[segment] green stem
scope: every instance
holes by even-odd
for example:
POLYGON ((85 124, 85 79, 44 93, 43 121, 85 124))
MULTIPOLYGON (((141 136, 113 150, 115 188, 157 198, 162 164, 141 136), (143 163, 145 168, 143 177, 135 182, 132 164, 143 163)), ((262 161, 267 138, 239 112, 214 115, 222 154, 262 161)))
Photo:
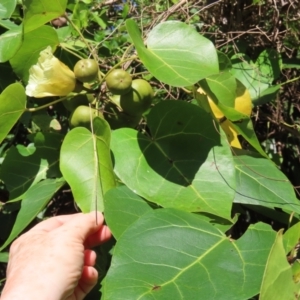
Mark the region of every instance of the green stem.
POLYGON ((293 82, 300 79, 300 75, 299 77, 294 78, 285 82, 280 84, 282 86, 289 83, 293 82))
POLYGON ((97 58, 94 53, 88 42, 86 40, 83 35, 79 29, 70 18, 67 15, 65 16, 67 20, 72 26, 79 35, 82 40, 89 50, 95 60, 96 62, 97 60, 97 58))
POLYGON ((60 43, 60 47, 64 49, 66 51, 70 53, 80 59, 82 59, 82 57, 73 51, 63 45, 63 43, 60 43))
POLYGON ((130 50, 132 49, 133 45, 134 44, 130 44, 124 52, 124 54, 122 56, 121 61, 123 61, 127 55, 130 50))
POLYGON ((61 98, 53 101, 44 105, 34 108, 26 108, 25 111, 31 112, 35 112, 39 110, 41 110, 50 106, 51 105, 53 105, 62 101, 68 98, 68 96, 61 98))
MULTIPOLYGON (((96 62, 98 62, 98 58, 95 54, 93 50, 90 46, 89 44, 84 37, 80 30, 68 16, 66 14, 66 18, 67 20, 72 26, 79 35, 82 40, 87 47, 93 58, 96 62)), ((98 65, 98 79, 101 84, 102 75, 101 77, 101 73, 102 74, 98 65)))

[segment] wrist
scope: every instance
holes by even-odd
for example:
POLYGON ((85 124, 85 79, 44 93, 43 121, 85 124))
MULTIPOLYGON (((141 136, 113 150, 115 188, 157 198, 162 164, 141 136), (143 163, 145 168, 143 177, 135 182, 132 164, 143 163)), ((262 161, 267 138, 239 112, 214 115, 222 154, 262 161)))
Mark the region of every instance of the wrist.
MULTIPOLYGON (((39 299, 48 300, 60 300, 63 298, 59 294, 56 288, 54 287, 50 290, 46 288, 46 284, 40 283, 30 279, 25 281, 17 280, 7 280, 2 292, 0 300, 41 300, 39 299)), ((30 274, 27 275, 30 277, 30 274)))

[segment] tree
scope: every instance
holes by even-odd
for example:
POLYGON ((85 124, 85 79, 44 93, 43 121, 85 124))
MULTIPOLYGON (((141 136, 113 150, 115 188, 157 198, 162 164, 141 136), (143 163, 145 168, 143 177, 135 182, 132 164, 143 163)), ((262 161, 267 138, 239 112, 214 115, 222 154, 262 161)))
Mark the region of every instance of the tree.
MULTIPOLYGON (((5 250, 10 243, 37 218, 44 218, 65 194, 70 189, 78 209, 84 212, 99 210, 103 212, 116 241, 107 273, 101 284, 102 299, 168 298, 173 299, 222 299, 248 299, 257 295, 262 299, 294 299, 298 293, 298 270, 297 251, 299 236, 299 203, 292 185, 262 146, 255 133, 251 116, 252 107, 273 100, 283 83, 275 83, 283 69, 281 54, 273 49, 260 50, 255 60, 242 52, 233 54, 217 49, 212 41, 195 30, 192 25, 171 18, 164 22, 160 21, 147 32, 147 37, 143 39, 138 23, 128 16, 137 4, 128 2, 110 7, 95 1, 72 1, 60 0, 48 5, 39 0, 25 1, 23 6, 15 1, 6 2, 0 11, 1 25, 4 29, 0 39, 0 68, 8 74, 1 83, 0 110, 0 124, 2 197, 6 197, 2 207, 0 218, 7 230, 1 250, 5 250), (110 82, 106 85, 109 75, 122 68, 128 72, 117 79, 112 88, 110 82), (114 95, 110 92, 123 90, 124 75, 127 79, 131 75, 125 94, 114 95), (107 19, 112 9, 120 17, 116 20, 107 19), (169 95, 178 94, 177 100, 170 98, 162 86, 169 87, 169 95), (72 68, 84 59, 79 71, 72 68)), ((2 260, 6 260, 5 251, 2 260)))

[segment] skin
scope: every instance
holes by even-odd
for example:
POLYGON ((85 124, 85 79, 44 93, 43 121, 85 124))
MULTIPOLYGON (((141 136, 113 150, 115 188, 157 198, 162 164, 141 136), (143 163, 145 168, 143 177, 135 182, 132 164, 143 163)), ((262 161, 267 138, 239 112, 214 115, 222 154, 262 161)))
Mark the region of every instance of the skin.
POLYGON ((10 249, 10 253, 7 271, 7 280, 1 296, 1 300, 15 300, 28 299, 35 300, 39 299, 50 300, 81 300, 90 292, 97 282, 98 274, 94 267, 96 260, 96 254, 91 248, 108 240, 112 236, 107 226, 103 225, 103 215, 98 212, 98 226, 96 223, 95 212, 87 214, 79 214, 60 216, 54 217, 40 223, 14 241, 10 249))

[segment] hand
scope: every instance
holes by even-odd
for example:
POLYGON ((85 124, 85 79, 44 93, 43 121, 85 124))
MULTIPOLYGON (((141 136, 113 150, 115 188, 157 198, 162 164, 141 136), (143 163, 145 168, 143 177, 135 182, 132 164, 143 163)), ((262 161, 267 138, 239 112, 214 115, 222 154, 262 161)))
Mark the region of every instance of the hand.
POLYGON ((110 238, 111 234, 107 226, 103 226, 103 218, 102 214, 98 213, 98 225, 96 225, 95 212, 87 214, 79 214, 60 216, 54 217, 40 223, 14 241, 10 249, 10 253, 7 271, 7 280, 0 300, 8 300, 27 299, 34 300, 38 299, 51 300, 77 300, 82 299, 87 295, 97 282, 98 274, 94 266, 96 259, 96 253, 89 248, 93 247, 102 243, 110 238))

